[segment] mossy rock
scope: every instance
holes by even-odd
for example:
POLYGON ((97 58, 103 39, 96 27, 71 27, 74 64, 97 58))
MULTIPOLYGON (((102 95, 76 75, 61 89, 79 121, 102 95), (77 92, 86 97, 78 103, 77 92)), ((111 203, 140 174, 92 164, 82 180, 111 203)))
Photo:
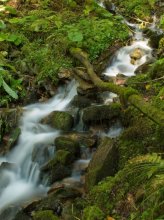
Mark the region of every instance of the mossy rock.
POLYGON ((67 112, 55 111, 53 112, 48 116, 44 119, 43 120, 44 123, 49 124, 53 127, 60 130, 66 131, 70 131, 72 128, 74 123, 74 119, 71 114, 70 114, 67 112))
POLYGON ((107 137, 104 137, 101 141, 100 145, 98 146, 97 150, 94 155, 88 167, 88 170, 86 176, 86 188, 88 191, 91 190, 94 185, 95 185, 104 178, 111 175, 113 176, 117 171, 118 163, 118 151, 117 146, 115 141, 107 137))
POLYGON ((59 150, 65 150, 71 153, 71 155, 75 157, 75 158, 79 156, 80 154, 80 146, 78 141, 65 136, 60 136, 56 138, 55 141, 56 150, 58 151, 59 150))
POLYGON ((164 76, 164 58, 157 60, 152 66, 149 71, 149 72, 151 79, 159 78, 163 76, 164 76))
POLYGON ((56 181, 61 180, 66 177, 70 175, 71 175, 71 167, 70 165, 72 161, 73 163, 74 158, 69 151, 63 150, 58 150, 55 155, 53 159, 52 159, 45 165, 41 168, 42 177, 46 174, 48 174, 48 181, 50 185, 56 181))
MULTIPOLYGON (((30 212, 37 211, 52 210, 54 214, 60 216, 62 214, 63 208, 63 204, 69 200, 69 201, 73 200, 81 195, 77 190, 70 188, 60 188, 62 189, 57 189, 56 191, 49 194, 45 197, 40 200, 36 205, 32 207, 32 210, 30 207, 30 212)), ((29 208, 24 208, 28 211, 29 208)))
POLYGON ((58 217, 54 215, 52 210, 46 210, 42 211, 39 211, 35 212, 33 216, 33 220, 59 220, 59 218, 58 217))
POLYGON ((105 216, 103 212, 96 206, 88 206, 90 207, 86 207, 83 211, 83 215, 82 220, 104 220, 105 218, 105 216))
POLYGON ((120 115, 121 111, 120 104, 114 103, 110 105, 92 106, 88 107, 83 110, 83 114, 82 118, 83 122, 87 125, 103 123, 103 122, 106 123, 110 124, 112 120, 118 118, 120 115))

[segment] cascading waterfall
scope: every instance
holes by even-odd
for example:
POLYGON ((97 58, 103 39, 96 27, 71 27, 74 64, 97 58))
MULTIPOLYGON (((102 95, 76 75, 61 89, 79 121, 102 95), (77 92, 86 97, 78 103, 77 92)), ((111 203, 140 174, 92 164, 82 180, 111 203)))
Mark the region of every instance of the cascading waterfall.
MULTIPOLYGON (((54 110, 64 111, 67 107, 76 93, 76 84, 74 80, 65 88, 59 88, 57 95, 46 103, 39 103, 30 105, 24 108, 24 112, 20 122, 21 134, 19 138, 17 146, 5 157, 0 159, 0 165, 3 161, 13 164, 13 169, 5 169, 1 171, 0 192, 0 210, 12 204, 16 205, 18 203, 27 201, 40 195, 44 195, 47 191, 47 186, 39 183, 39 163, 33 162, 32 159, 32 152, 35 146, 39 144, 43 145, 44 144, 52 145, 56 137, 59 136, 60 132, 46 125, 41 124, 40 121, 54 110)), ((105 75, 114 77, 120 73, 128 76, 132 76, 137 68, 151 58, 152 49, 148 45, 148 40, 144 38, 141 30, 140 30, 138 25, 129 23, 125 21, 129 27, 133 28, 135 33, 132 38, 133 40, 132 45, 123 47, 115 54, 108 68, 104 72, 105 75), (131 63, 130 54, 136 49, 140 49, 143 54, 141 58, 137 60, 135 64, 131 63)), ((90 154, 86 160, 80 160, 76 161, 71 178, 75 178, 80 179, 80 175, 79 170, 82 165, 83 167, 88 166, 90 154)), ((117 137, 121 131, 120 125, 117 124, 106 133, 101 135, 106 135, 110 137, 117 137)), ((115 95, 111 97, 107 95, 103 103, 111 101, 115 95)), ((81 124, 77 128, 81 131, 81 124)), ((67 182, 68 178, 64 180, 67 182)))
POLYGON ((111 62, 111 65, 104 71, 104 75, 111 76, 109 77, 114 77, 118 75, 118 74, 122 74, 126 76, 131 76, 135 75, 135 70, 144 63, 152 58, 152 50, 149 46, 148 43, 148 39, 144 38, 142 30, 140 30, 139 25, 130 23, 126 21, 124 22, 130 27, 134 29, 134 34, 132 38, 132 44, 129 46, 122 47, 119 51, 117 51, 111 62), (131 62, 131 58, 130 55, 135 49, 139 49, 141 54, 142 54, 140 58, 136 60, 135 64, 131 62))
POLYGON ((74 80, 65 88, 60 88, 57 95, 52 99, 46 103, 42 103, 34 104, 28 106, 24 108, 24 113, 21 119, 20 126, 21 130, 21 134, 19 138, 17 146, 15 146, 14 150, 8 154, 5 158, 1 158, 0 162, 2 163, 3 161, 14 164, 14 169, 8 170, 4 170, 1 174, 1 179, 0 188, 3 188, 0 192, 0 210, 11 204, 15 205, 20 202, 26 201, 47 192, 47 187, 40 184, 39 181, 39 168, 38 164, 32 161, 32 152, 36 144, 53 144, 55 137, 59 136, 59 131, 53 129, 46 125, 40 124, 40 120, 49 114, 53 111, 57 110, 64 111, 76 93, 76 84, 74 80), (1 185, 6 185, 5 188, 1 185))

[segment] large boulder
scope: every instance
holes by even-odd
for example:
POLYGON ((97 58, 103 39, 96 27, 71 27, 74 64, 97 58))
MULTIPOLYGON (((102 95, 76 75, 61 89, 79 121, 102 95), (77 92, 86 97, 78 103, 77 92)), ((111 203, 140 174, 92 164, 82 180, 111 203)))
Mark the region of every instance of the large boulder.
POLYGON ((115 141, 107 137, 104 137, 101 141, 101 142, 90 163, 88 169, 86 176, 86 190, 88 191, 95 185, 104 178, 108 176, 112 176, 116 173, 118 164, 118 151, 117 146, 115 141))
POLYGON ((45 118, 43 119, 43 123, 48 124, 57 129, 65 131, 70 131, 72 128, 74 123, 74 119, 72 115, 70 113, 66 112, 59 111, 55 111, 53 112, 45 118))
POLYGON ((88 107, 83 110, 83 115, 82 119, 84 123, 84 124, 89 125, 102 123, 104 123, 102 122, 110 124, 112 120, 117 118, 121 115, 120 114, 121 109, 119 104, 115 103, 114 103, 110 105, 92 106, 88 107))

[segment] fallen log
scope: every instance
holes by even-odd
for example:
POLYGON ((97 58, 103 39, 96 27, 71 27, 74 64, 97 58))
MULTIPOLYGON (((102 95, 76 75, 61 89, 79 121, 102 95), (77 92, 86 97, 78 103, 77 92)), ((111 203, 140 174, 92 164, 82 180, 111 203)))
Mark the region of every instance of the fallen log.
POLYGON ((105 82, 100 79, 96 74, 94 71, 93 67, 89 61, 88 56, 86 53, 79 48, 72 48, 71 47, 70 52, 73 57, 77 59, 83 64, 87 71, 87 73, 91 81, 95 87, 102 91, 109 91, 118 95, 121 101, 122 99, 125 104, 125 102, 129 103, 135 107, 143 113, 149 118, 157 124, 161 126, 164 126, 164 112, 156 108, 149 103, 145 102, 143 97, 134 89, 130 87, 121 87, 110 82, 105 82))

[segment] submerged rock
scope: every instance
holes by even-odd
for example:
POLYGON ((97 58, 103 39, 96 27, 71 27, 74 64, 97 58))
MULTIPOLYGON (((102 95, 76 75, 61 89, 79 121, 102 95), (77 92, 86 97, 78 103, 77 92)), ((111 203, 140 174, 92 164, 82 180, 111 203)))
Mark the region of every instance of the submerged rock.
POLYGON ((70 113, 66 112, 59 111, 55 111, 53 112, 45 118, 44 118, 42 122, 45 124, 48 124, 57 129, 65 131, 70 131, 72 128, 74 123, 74 119, 72 115, 70 113))
POLYGON ((97 150, 94 155, 89 165, 88 170, 86 177, 86 189, 89 190, 100 181, 104 178, 108 176, 112 176, 116 173, 118 165, 118 150, 115 141, 107 137, 104 137, 101 141, 100 145, 98 146, 97 150))

